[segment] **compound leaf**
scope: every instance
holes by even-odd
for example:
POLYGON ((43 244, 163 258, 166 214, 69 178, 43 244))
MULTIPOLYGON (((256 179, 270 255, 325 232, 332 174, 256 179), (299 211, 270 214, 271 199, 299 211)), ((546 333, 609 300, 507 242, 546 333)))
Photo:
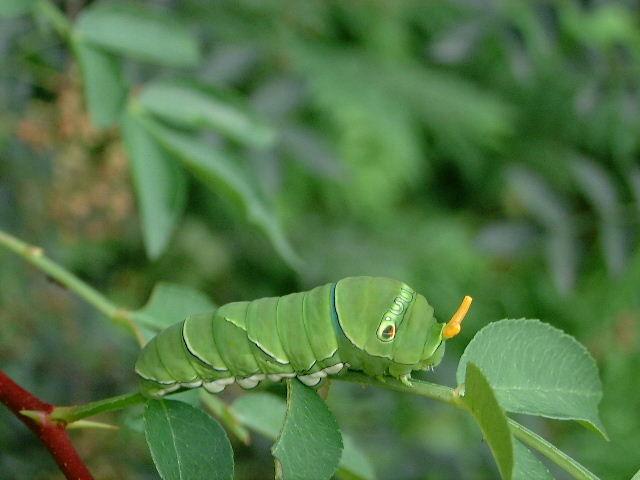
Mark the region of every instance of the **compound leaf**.
POLYGON ((120 59, 105 51, 82 42, 74 37, 73 46, 82 74, 85 98, 92 124, 100 128, 105 128, 114 124, 120 116, 126 99, 127 91, 122 75, 120 59))
POLYGON ((138 99, 142 108, 162 119, 181 127, 194 129, 201 128, 210 128, 237 141, 253 147, 261 148, 271 146, 275 138, 275 132, 252 112, 247 105, 242 105, 239 99, 231 99, 228 94, 224 96, 190 86, 171 82, 155 82, 145 87, 138 99))
POLYGON ((162 125, 141 113, 138 117, 142 121, 149 132, 169 151, 182 161, 184 166, 213 191, 237 205, 244 213, 248 221, 257 227, 264 233, 280 256, 294 269, 298 269, 301 264, 301 260, 294 251, 288 241, 277 218, 260 198, 247 180, 240 169, 225 156, 215 150, 212 146, 193 136, 176 131, 162 125))
POLYGON ((81 40, 114 53, 149 62, 174 67, 194 67, 200 62, 200 56, 197 41, 193 35, 174 18, 172 18, 156 9, 146 8, 128 3, 102 2, 83 9, 76 23, 74 34, 81 40))
POLYGON ((186 177, 179 162, 172 158, 142 126, 134 115, 128 114, 123 118, 122 127, 124 140, 129 155, 134 185, 136 190, 141 219, 143 238, 148 256, 152 259, 158 258, 166 248, 177 223, 182 215, 186 200, 186 177))

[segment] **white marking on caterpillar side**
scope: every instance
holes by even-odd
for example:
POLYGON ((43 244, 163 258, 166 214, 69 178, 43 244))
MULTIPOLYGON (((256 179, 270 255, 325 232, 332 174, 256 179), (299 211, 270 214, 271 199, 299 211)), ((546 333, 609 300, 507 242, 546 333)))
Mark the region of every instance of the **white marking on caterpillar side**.
POLYGON ((327 374, 332 375, 339 373, 344 367, 345 365, 342 363, 338 363, 332 366, 328 367, 327 366, 324 370, 327 374))
POLYGON ((323 378, 327 376, 327 372, 323 370, 321 370, 309 375, 311 376, 315 376, 321 378, 323 378))
POLYGON ((268 349, 263 345, 253 338, 248 336, 249 340, 253 342, 256 347, 262 351, 264 353, 273 359, 278 363, 284 365, 288 365, 290 361, 279 358, 276 354, 275 354, 268 349))
POLYGON ((163 396, 167 394, 177 390, 180 388, 180 384, 173 384, 173 385, 158 391, 157 394, 159 396, 163 396))
POLYGON ((250 389, 256 387, 260 382, 260 380, 255 376, 253 376, 237 380, 238 385, 245 389, 250 389))
POLYGON ((188 382, 184 382, 180 383, 180 386, 186 388, 197 388, 201 386, 202 384, 202 380, 195 380, 197 381, 188 382))
POLYGON ((216 380, 216 382, 220 384, 225 386, 233 384, 236 380, 235 381, 235 377, 227 377, 229 378, 224 378, 216 380))
POLYGON ((215 367, 212 363, 203 358, 195 352, 195 350, 190 343, 187 335, 185 330, 186 326, 186 320, 183 324, 181 332, 182 338, 189 353, 208 366, 215 370, 220 372, 229 370, 223 368, 223 369, 215 367))
POLYGON ((209 382, 204 382, 203 385, 204 389, 211 393, 217 393, 221 392, 225 389, 226 385, 226 384, 220 382, 220 380, 209 382))
POLYGON ((142 378, 146 380, 152 381, 152 382, 165 385, 173 385, 175 382, 172 380, 161 380, 147 376, 143 374, 136 368, 134 372, 142 378))
POLYGON ((306 385, 311 387, 315 386, 319 384, 321 380, 321 377, 316 376, 313 374, 309 375, 305 375, 299 376, 298 377, 299 380, 306 385))
POLYGON ((267 377, 270 381, 274 382, 278 382, 279 381, 283 378, 282 375, 278 374, 268 374, 267 377))
POLYGON ((324 358, 323 358, 318 361, 323 362, 330 359, 331 358, 335 355, 338 349, 336 347, 329 355, 324 358))

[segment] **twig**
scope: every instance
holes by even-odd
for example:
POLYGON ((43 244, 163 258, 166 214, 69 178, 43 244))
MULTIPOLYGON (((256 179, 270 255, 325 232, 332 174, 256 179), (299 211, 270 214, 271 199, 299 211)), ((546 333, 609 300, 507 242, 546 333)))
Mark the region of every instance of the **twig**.
POLYGON ((200 396, 200 399, 203 405, 225 425, 229 431, 233 433, 243 444, 248 445, 250 444, 250 434, 236 414, 232 411, 230 407, 217 396, 209 394, 203 390, 203 392, 200 396))
POLYGON ((70 39, 72 30, 72 25, 68 18, 60 11, 56 5, 49 0, 38 0, 32 8, 33 12, 50 23, 58 34, 64 39, 68 41, 70 39))
POLYGON ((48 450, 67 479, 80 480, 92 480, 93 477, 73 446, 64 426, 50 420, 49 413, 53 410, 53 406, 41 400, 18 385, 0 370, 0 401, 8 407, 14 415, 35 433, 48 450), (42 412, 39 420, 20 414, 24 410, 42 412))
POLYGON ((51 420, 64 424, 70 423, 75 421, 102 413, 120 410, 133 405, 145 402, 146 398, 139 392, 134 392, 80 405, 68 406, 60 406, 54 407, 50 414, 51 420))
MULTIPOLYGON (((444 402, 462 409, 466 409, 457 390, 445 386, 417 380, 412 380, 412 386, 408 386, 397 380, 385 377, 383 381, 355 372, 350 372, 334 377, 334 379, 395 390, 422 396, 444 402)), ((576 480, 598 480, 600 479, 581 464, 533 432, 529 430, 514 420, 509 418, 508 422, 513 433, 516 437, 528 446, 536 450, 568 473, 576 480)))
POLYGON ((133 322, 130 312, 115 305, 102 294, 70 272, 46 257, 42 248, 28 244, 0 230, 0 244, 23 258, 42 271, 57 282, 75 293, 101 312, 115 324, 123 326, 135 337, 140 346, 144 344, 144 338, 138 326, 133 322))

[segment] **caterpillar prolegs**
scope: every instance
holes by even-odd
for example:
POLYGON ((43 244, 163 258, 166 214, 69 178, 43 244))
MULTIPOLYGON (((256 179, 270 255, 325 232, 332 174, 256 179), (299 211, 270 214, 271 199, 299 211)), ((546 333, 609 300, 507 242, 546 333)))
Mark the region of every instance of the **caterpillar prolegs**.
POLYGON ((412 371, 431 368, 439 363, 444 352, 444 340, 455 336, 472 300, 468 296, 448 323, 438 323, 426 299, 401 281, 380 277, 348 277, 337 282, 324 285, 306 292, 227 304, 210 313, 191 316, 161 332, 144 347, 136 363, 135 370, 142 379, 142 391, 148 395, 158 397, 181 388, 203 388, 212 393, 221 392, 228 385, 236 382, 243 388, 253 388, 265 379, 272 381, 296 377, 306 385, 317 386, 325 376, 338 374, 345 369, 358 370, 372 376, 389 375, 408 383, 412 371))

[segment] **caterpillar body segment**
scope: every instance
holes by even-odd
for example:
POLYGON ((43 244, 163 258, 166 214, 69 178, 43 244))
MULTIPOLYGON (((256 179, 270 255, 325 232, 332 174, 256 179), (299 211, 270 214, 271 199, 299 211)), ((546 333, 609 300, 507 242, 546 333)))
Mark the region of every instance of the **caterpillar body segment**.
MULTIPOLYGON (((407 382, 412 371, 431 368, 439 363, 444 352, 443 331, 447 324, 438 323, 427 300, 402 282, 382 277, 349 277, 334 283, 326 284, 306 292, 227 304, 210 313, 191 316, 161 332, 144 347, 136 363, 136 372, 141 378, 141 390, 149 396, 159 397, 181 388, 203 388, 212 393, 221 392, 228 384, 237 383, 244 388, 253 388, 264 380, 275 381, 296 377, 306 385, 316 386, 327 376, 336 375, 347 369, 358 370, 372 376, 390 375, 407 382)), ((455 320, 458 329, 461 319, 459 313, 455 320)))

